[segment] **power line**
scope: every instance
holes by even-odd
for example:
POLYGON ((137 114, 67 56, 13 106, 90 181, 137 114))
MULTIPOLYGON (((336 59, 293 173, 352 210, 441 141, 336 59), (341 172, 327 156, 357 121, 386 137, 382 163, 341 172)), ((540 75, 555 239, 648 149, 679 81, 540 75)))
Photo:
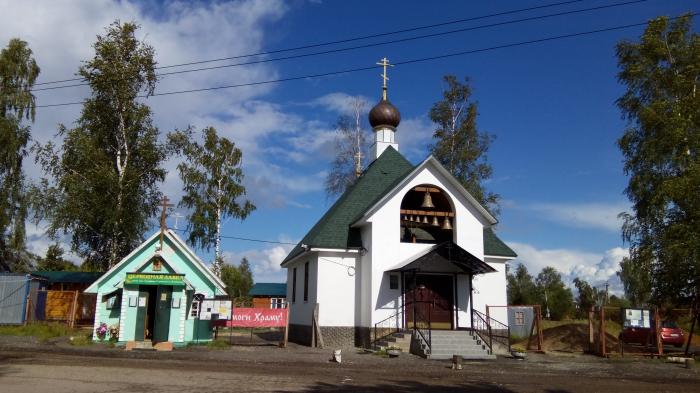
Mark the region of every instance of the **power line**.
MULTIPOLYGON (((268 240, 249 238, 233 236, 225 235, 220 235, 221 239, 222 238, 245 241, 264 243, 278 244, 287 245, 297 245, 297 243, 285 242, 268 240)), ((187 233, 189 231, 181 229, 171 228, 169 229, 179 232, 187 233)))
MULTIPOLYGON (((395 62, 394 65, 406 65, 471 54, 515 47, 563 39, 583 36, 625 29, 647 25, 646 21, 637 23, 587 31, 518 42, 465 51, 395 62)), ((362 67, 321 73, 270 80, 218 86, 203 88, 174 91, 139 96, 136 98, 147 98, 153 96, 161 96, 200 92, 234 88, 245 87, 293 81, 304 79, 310 79, 373 70, 377 66, 372 66, 362 67)), ((36 108, 42 108, 74 105, 83 104, 85 101, 63 103, 42 105, 37 105, 36 108)), ((699 14, 697 13, 686 14, 693 17, 699 14)), ((668 19, 673 20, 680 18, 680 16, 668 19)))
MULTIPOLYGON (((343 48, 332 49, 321 51, 287 56, 267 59, 254 60, 250 61, 214 66, 167 72, 157 74, 157 76, 165 76, 205 71, 249 65, 310 57, 355 50, 417 40, 442 36, 488 28, 501 26, 562 16, 623 6, 645 2, 649 0, 633 0, 631 1, 562 12, 511 20, 476 26, 404 38, 343 48)), ((85 86, 89 85, 89 82, 59 86, 40 88, 30 90, 34 92, 52 90, 85 86)))
MULTIPOLYGON (((332 45, 362 40, 426 29, 478 20, 541 9, 581 2, 585 0, 573 0, 560 2, 506 11, 474 17, 466 18, 427 25, 380 33, 325 42, 305 45, 295 47, 265 51, 247 54, 183 63, 157 67, 156 69, 172 68, 181 66, 194 65, 227 60, 231 60, 250 57, 273 54, 332 45)), ((83 78, 68 79, 36 83, 35 86, 68 82, 83 80, 83 78)))

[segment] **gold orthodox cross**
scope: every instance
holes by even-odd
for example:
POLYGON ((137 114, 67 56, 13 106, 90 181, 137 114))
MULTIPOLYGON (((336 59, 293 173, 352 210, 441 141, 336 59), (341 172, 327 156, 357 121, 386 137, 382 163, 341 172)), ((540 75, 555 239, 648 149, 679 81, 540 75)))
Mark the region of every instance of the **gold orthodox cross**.
POLYGON ((167 211, 168 207, 172 207, 174 205, 169 204, 170 200, 167 196, 163 196, 161 200, 162 205, 162 209, 160 221, 160 249, 163 250, 163 245, 164 233, 167 229, 167 225, 166 221, 167 215, 167 211))
POLYGON ((383 81, 383 89, 382 87, 383 95, 383 100, 387 100, 387 82, 389 79, 387 75, 387 67, 394 67, 394 65, 389 63, 389 61, 385 56, 384 58, 380 60, 381 61, 375 64, 382 66, 383 66, 383 74, 379 75, 382 77, 383 81))

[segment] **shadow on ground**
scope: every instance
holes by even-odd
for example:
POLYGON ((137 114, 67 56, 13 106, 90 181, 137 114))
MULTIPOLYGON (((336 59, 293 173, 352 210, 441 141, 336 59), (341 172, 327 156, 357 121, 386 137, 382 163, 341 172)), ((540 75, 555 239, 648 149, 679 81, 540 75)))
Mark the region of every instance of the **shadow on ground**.
POLYGON ((361 386, 349 384, 340 384, 318 383, 302 391, 310 393, 331 392, 394 392, 405 393, 412 392, 447 393, 468 392, 473 393, 514 392, 504 387, 495 384, 481 383, 462 383, 451 386, 437 385, 432 385, 420 382, 413 381, 397 382, 389 382, 368 386, 361 386))

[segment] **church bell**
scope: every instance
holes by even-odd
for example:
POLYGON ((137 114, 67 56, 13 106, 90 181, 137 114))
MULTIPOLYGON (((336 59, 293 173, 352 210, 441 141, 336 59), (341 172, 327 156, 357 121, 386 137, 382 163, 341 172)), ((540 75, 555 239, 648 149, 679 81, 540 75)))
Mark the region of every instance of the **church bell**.
POLYGON ((424 199, 423 202, 421 206, 423 208, 433 208, 435 207, 432 201, 432 199, 429 191, 427 189, 424 195, 424 199))

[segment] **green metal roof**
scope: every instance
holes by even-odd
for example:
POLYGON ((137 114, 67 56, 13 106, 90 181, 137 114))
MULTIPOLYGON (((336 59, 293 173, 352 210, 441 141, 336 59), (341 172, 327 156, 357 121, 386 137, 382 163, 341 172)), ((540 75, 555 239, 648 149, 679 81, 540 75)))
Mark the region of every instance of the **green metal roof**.
MULTIPOLYGON (((362 175, 334 204, 321 218, 287 256, 282 263, 286 262, 301 254, 305 249, 301 247, 302 243, 309 248, 322 248, 347 249, 358 248, 362 246, 359 229, 349 227, 355 222, 371 207, 406 177, 415 167, 392 147, 388 147, 375 161, 371 163, 362 175)), ((513 257, 518 256, 489 229, 484 229, 484 249, 486 255, 513 257)))
POLYGON ((248 296, 267 296, 286 297, 287 289, 287 283, 255 283, 248 293, 248 296))
POLYGON ((364 213, 408 174, 413 170, 414 166, 392 147, 388 147, 365 171, 362 175, 334 204, 322 217, 285 259, 283 263, 304 252, 301 243, 309 247, 342 249, 357 248, 362 246, 359 229, 349 227, 360 215, 364 213))
POLYGON ((483 232, 484 244, 484 254, 487 255, 509 257, 515 258, 518 255, 500 239, 497 237, 491 228, 484 228, 483 232))
POLYGON ((103 273, 101 272, 82 272, 60 271, 35 271, 31 274, 46 278, 51 283, 82 283, 91 284, 97 280, 103 273))

